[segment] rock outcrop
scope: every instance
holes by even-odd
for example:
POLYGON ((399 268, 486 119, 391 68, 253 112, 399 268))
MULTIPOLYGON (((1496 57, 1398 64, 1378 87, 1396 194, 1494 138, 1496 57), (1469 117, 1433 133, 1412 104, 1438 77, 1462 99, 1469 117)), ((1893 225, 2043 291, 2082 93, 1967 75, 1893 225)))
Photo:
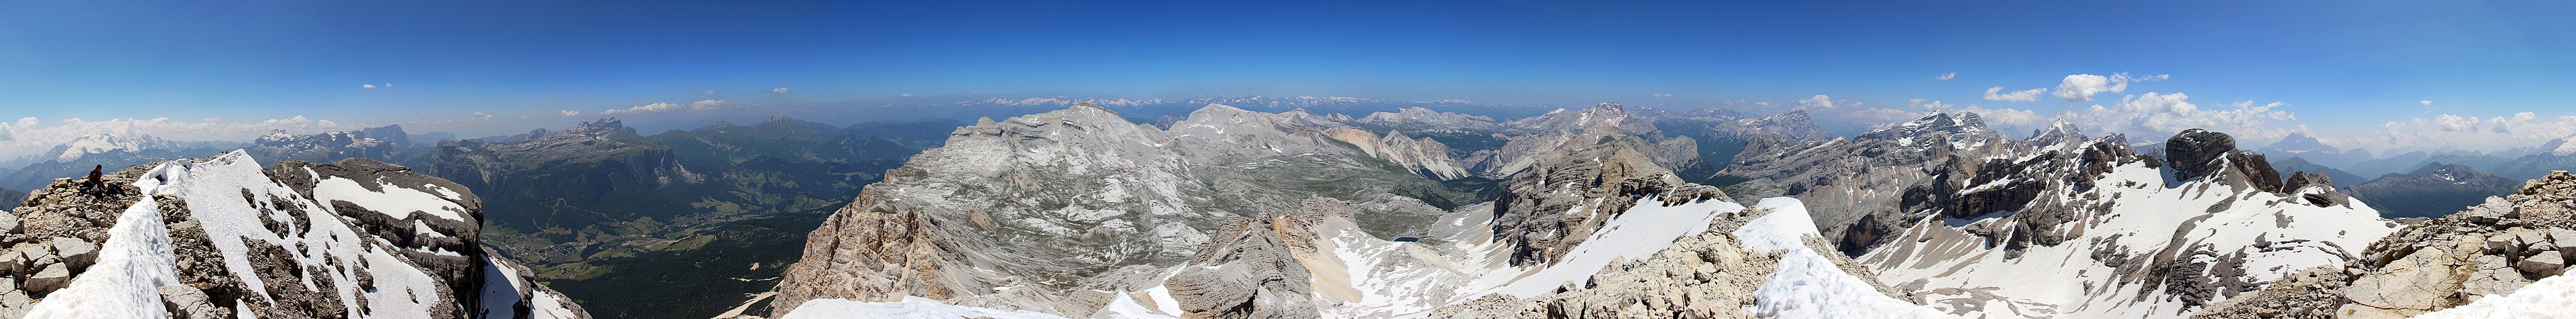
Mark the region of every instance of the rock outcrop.
MULTIPOLYGON (((1650 161, 1648 156, 1625 144, 1604 142, 1575 148, 1549 162, 1532 166, 1530 170, 1511 179, 1495 204, 1493 212, 1496 241, 1510 244, 1512 265, 1535 265, 1553 262, 1610 218, 1629 209, 1645 196, 1653 196, 1668 204, 1702 200, 1732 201, 1727 195, 1713 187, 1686 183, 1670 171, 1650 161)), ((1586 135, 1602 137, 1582 139, 1592 141, 1616 141, 1622 133, 1611 130, 1596 130, 1586 135)))
POLYGON ((2349 263, 2308 270, 2297 279, 2282 281, 2231 302, 2213 306, 2194 316, 2204 318, 2399 318, 2458 306, 2487 296, 2507 294, 2537 279, 2565 274, 2576 253, 2576 205, 2576 176, 2560 171, 2530 182, 2517 192, 2450 215, 2411 225, 2372 244, 2349 263))

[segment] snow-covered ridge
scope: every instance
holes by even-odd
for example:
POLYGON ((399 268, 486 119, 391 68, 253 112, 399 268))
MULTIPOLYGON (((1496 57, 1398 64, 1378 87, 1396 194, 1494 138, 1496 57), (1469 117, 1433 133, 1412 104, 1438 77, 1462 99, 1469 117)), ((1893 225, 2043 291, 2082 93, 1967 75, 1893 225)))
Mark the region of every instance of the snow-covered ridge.
POLYGON ((174 143, 151 136, 128 137, 109 133, 102 133, 78 138, 59 146, 61 150, 53 160, 63 162, 70 162, 81 158, 87 155, 119 151, 134 152, 152 149, 157 149, 173 147, 174 143))

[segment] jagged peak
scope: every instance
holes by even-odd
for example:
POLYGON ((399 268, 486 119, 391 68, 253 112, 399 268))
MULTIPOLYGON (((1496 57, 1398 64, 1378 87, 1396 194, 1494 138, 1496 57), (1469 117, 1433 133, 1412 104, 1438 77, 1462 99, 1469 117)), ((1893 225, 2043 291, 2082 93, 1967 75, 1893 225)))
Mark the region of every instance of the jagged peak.
POLYGON ((1606 102, 1602 103, 1598 103, 1586 108, 1585 111, 1587 112, 1599 110, 1600 111, 1624 111, 1624 106, 1619 102, 1606 102))

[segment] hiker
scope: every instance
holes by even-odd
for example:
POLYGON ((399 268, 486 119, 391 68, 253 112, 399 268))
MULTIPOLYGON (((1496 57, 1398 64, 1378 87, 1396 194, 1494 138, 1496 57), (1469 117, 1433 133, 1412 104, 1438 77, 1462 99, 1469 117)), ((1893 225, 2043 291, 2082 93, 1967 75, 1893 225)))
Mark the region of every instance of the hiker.
POLYGON ((110 193, 102 179, 103 164, 94 167, 79 187, 83 193, 95 197, 103 196, 110 193))

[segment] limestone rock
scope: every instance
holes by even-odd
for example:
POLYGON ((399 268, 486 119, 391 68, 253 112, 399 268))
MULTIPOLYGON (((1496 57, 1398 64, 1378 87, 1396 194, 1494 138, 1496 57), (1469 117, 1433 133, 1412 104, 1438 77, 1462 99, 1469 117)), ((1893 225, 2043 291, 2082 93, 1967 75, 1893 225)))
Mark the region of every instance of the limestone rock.
POLYGON ((172 318, 197 319, 213 319, 234 318, 233 309, 215 305, 204 292, 191 287, 179 285, 158 287, 157 291, 161 294, 163 304, 172 318))
POLYGON ((58 290, 67 286, 73 274, 67 265, 57 263, 44 266, 39 270, 27 276, 20 286, 21 289, 41 294, 58 290))

